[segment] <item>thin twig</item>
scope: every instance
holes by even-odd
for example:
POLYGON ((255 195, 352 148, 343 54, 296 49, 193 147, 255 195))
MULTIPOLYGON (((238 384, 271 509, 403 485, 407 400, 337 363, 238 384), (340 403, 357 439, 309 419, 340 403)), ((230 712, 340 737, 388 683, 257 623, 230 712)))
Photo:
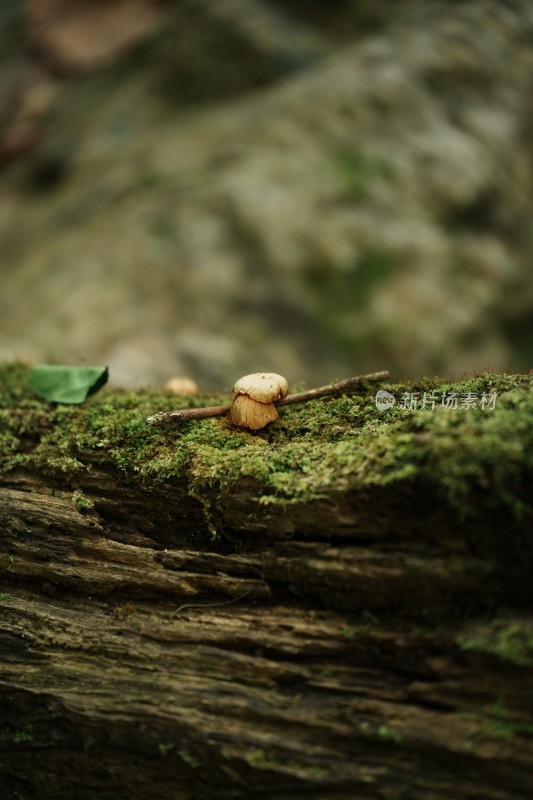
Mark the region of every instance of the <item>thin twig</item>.
POLYGON ((177 410, 168 412, 161 412, 152 416, 148 417, 146 421, 147 425, 166 424, 178 423, 185 420, 189 421, 224 415, 229 411, 230 405, 223 406, 205 407, 177 410))
POLYGON ((331 384, 297 393, 290 394, 274 405, 281 406, 307 401, 324 397, 328 397, 351 392, 360 387, 361 383, 366 382, 373 382, 387 379, 389 376, 389 371, 382 371, 360 376, 350 378, 331 384))
MULTIPOLYGON (((283 406, 301 402, 353 392, 365 382, 377 382, 389 378, 389 371, 380 371, 373 373, 354 377, 320 387, 289 395, 275 404, 277 406, 283 406)), ((230 405, 187 409, 159 413, 149 417, 146 421, 148 425, 178 423, 184 421, 196 420, 224 415, 229 411, 230 405)))

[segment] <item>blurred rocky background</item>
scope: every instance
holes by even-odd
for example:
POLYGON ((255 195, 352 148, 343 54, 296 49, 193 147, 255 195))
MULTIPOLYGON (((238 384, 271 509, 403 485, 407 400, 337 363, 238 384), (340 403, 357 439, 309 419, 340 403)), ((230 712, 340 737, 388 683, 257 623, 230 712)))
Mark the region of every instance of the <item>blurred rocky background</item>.
POLYGON ((207 388, 229 387, 239 375, 262 369, 284 373, 291 382, 319 383, 367 370, 388 368, 397 376, 533 369, 533 4, 528 0, 329 0, 0 0, 0 359, 108 364, 114 384, 160 384, 173 374, 188 374, 207 388))

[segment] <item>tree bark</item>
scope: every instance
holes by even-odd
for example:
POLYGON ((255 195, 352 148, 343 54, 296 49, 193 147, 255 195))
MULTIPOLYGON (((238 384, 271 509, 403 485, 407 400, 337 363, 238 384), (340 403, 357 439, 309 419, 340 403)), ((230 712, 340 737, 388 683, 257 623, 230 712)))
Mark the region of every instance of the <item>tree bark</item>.
POLYGON ((390 486, 356 489, 339 484, 322 498, 278 507, 260 505, 254 484, 244 477, 219 497, 207 518, 201 499, 190 493, 186 476, 148 488, 93 453, 77 454, 88 469, 74 477, 56 469, 26 466, 0 473, 0 780, 5 798, 116 798, 166 800, 309 797, 323 800, 393 798, 519 800, 533 795, 533 697, 531 693, 532 642, 530 528, 500 506, 467 525, 427 480, 407 478, 390 486))

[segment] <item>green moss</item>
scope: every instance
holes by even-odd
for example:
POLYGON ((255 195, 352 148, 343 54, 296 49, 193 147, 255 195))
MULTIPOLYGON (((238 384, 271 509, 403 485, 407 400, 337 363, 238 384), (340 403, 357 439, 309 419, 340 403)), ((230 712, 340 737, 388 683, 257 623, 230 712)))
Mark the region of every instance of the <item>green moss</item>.
POLYGON ((33 735, 23 731, 19 732, 16 732, 13 737, 13 741, 16 743, 27 743, 33 741, 33 735))
POLYGON ((262 749, 257 748, 249 753, 246 757, 246 761, 254 768, 263 770, 278 769, 281 765, 279 761, 273 757, 269 755, 262 749))
POLYGON ((85 511, 90 510, 94 508, 94 502, 89 498, 84 495, 80 490, 76 490, 72 495, 72 501, 76 509, 81 513, 85 511))
POLYGON ((398 262, 384 249, 368 248, 360 252, 356 259, 342 264, 333 264, 331 269, 319 259, 309 264, 306 273, 306 280, 316 300, 315 312, 317 331, 322 338, 335 343, 336 348, 353 360, 360 349, 379 353, 384 342, 390 342, 397 331, 397 323, 393 320, 387 323, 376 323, 370 326, 361 324, 359 310, 368 309, 379 288, 399 267, 398 262))
POLYGON ((327 777, 330 773, 330 768, 322 767, 318 765, 315 765, 308 768, 306 772, 309 776, 317 778, 322 778, 327 777))
POLYGON ((71 476, 74 481, 92 465, 105 464, 149 488, 170 480, 180 480, 194 498, 201 498, 206 510, 218 497, 230 494, 244 481, 252 497, 264 505, 289 505, 327 496, 333 490, 362 489, 411 482, 432 484, 464 517, 502 506, 519 518, 530 512, 528 485, 533 469, 533 376, 483 375, 452 384, 433 379, 387 386, 398 402, 387 411, 380 412, 375 406, 375 386, 356 395, 280 408, 280 420, 255 434, 231 428, 224 419, 208 419, 172 427, 146 427, 146 416, 180 406, 196 406, 225 403, 225 396, 184 399, 149 391, 129 392, 106 389, 80 406, 57 406, 39 401, 24 384, 28 368, 17 364, 0 369, 0 471, 6 472, 20 467, 71 476), (437 403, 435 410, 399 407, 403 395, 417 393, 421 404, 423 393, 453 391, 459 395, 497 392, 495 409, 446 409, 437 403))
POLYGON ((197 769, 202 766, 202 762, 195 756, 190 753, 191 752, 181 749, 177 751, 179 756, 183 762, 187 764, 191 769, 197 769))
POLYGON ((471 749, 477 741, 507 739, 517 736, 524 736, 529 737, 533 736, 533 725, 510 717, 504 697, 500 696, 487 713, 467 712, 459 714, 462 718, 478 723, 477 728, 469 734, 462 746, 466 749, 471 749))
POLYGON ((404 740, 404 735, 400 732, 395 730, 384 724, 379 726, 377 733, 380 738, 386 741, 390 741, 400 745, 404 740))
POLYGON ((371 636, 372 632, 378 627, 376 622, 369 622, 354 628, 343 626, 340 631, 342 637, 356 641, 361 641, 366 639, 371 636))
POLYGON ((364 200, 368 195, 372 184, 378 180, 391 180, 393 176, 392 164, 381 157, 354 149, 345 149, 337 150, 333 155, 333 165, 343 190, 348 197, 355 201, 364 200))
POLYGON ((459 636, 457 641, 459 646, 462 650, 489 654, 498 658, 503 661, 521 666, 533 666, 533 620, 515 620, 495 619, 491 624, 469 634, 459 636))
POLYGON ((401 744, 404 740, 404 734, 394 729, 387 725, 383 724, 377 726, 365 720, 359 723, 359 731, 366 736, 375 736, 384 741, 394 742, 396 744, 401 744))
POLYGON ((114 608, 114 612, 116 617, 121 620, 124 620, 131 616, 131 615, 135 610, 134 604, 130 602, 125 603, 114 608))

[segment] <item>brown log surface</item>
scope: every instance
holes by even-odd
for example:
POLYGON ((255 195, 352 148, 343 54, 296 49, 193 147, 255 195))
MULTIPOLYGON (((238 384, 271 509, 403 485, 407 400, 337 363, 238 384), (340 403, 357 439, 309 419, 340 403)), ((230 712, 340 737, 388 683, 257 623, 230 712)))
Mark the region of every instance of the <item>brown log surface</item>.
POLYGON ((77 458, 89 467, 75 476, 29 466, 0 473, 0 774, 6 798, 176 798, 313 798, 317 800, 397 798, 523 800, 533 794, 533 698, 531 693, 532 633, 530 565, 525 557, 528 532, 501 509, 468 525, 425 484, 410 481, 358 491, 337 486, 323 498, 282 507, 258 505, 253 486, 242 479, 220 498, 209 519, 226 535, 213 538, 200 500, 188 492, 186 481, 171 480, 149 488, 120 473, 104 458, 80 451, 77 458), (87 503, 73 503, 73 487, 87 503))

